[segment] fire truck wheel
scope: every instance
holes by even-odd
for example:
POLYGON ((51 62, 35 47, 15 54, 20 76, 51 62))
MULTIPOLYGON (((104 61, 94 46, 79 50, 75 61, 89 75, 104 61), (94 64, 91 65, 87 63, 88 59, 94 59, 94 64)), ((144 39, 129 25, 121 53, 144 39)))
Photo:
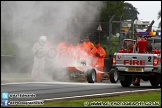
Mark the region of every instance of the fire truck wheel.
POLYGON ((129 87, 131 85, 132 81, 132 77, 130 76, 125 76, 124 80, 122 81, 120 80, 121 85, 124 87, 129 87))
POLYGON ((156 81, 156 77, 151 77, 150 80, 151 85, 154 86, 158 86, 160 84, 156 81))
POLYGON ((110 79, 111 83, 117 83, 118 79, 118 75, 117 71, 116 71, 113 69, 111 69, 109 73, 110 73, 110 79))
POLYGON ((91 68, 92 69, 88 69, 87 72, 87 79, 88 83, 94 83, 96 80, 96 73, 95 69, 91 68))

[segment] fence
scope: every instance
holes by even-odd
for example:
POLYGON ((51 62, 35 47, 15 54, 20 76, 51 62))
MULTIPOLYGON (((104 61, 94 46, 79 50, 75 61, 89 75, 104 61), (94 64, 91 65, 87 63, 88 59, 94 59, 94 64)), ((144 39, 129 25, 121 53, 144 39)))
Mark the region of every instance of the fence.
POLYGON ((110 32, 109 29, 110 23, 111 22, 82 22, 82 25, 88 25, 88 24, 90 25, 90 29, 87 29, 83 30, 82 34, 80 36, 81 39, 83 39, 88 36, 91 38, 89 39, 93 42, 98 41, 100 41, 103 48, 104 46, 106 49, 107 55, 112 54, 116 51, 119 45, 119 43, 121 39, 120 40, 121 36, 121 32, 120 34, 121 28, 121 27, 119 23, 112 23, 112 31, 110 36, 110 32), (111 50, 113 51, 110 51, 111 50))

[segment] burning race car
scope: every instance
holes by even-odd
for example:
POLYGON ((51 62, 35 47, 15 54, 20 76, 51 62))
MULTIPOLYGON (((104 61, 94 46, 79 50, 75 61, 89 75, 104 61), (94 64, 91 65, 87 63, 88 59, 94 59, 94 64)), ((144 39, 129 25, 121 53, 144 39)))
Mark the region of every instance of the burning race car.
POLYGON ((92 67, 87 65, 85 59, 84 61, 83 59, 79 61, 78 64, 79 65, 73 65, 73 66, 71 65, 60 68, 58 68, 54 71, 57 71, 53 73, 53 78, 54 80, 63 81, 68 81, 66 80, 75 81, 86 81, 86 79, 88 83, 101 82, 103 80, 109 80, 109 73, 107 72, 103 72, 97 69, 97 67, 92 67))

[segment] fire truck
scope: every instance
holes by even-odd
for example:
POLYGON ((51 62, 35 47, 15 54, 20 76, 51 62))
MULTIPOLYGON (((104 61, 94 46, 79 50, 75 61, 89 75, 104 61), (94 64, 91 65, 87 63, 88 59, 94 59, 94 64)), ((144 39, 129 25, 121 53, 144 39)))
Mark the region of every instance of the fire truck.
POLYGON ((144 81, 150 81, 151 85, 153 86, 157 86, 160 84, 161 86, 161 38, 162 37, 157 35, 159 34, 161 35, 161 33, 153 32, 138 32, 139 39, 123 39, 119 48, 117 52, 114 53, 113 60, 113 67, 110 71, 109 73, 110 75, 110 79, 111 83, 116 83, 119 79, 121 84, 124 87, 129 87, 132 83, 132 79, 141 79, 144 81))

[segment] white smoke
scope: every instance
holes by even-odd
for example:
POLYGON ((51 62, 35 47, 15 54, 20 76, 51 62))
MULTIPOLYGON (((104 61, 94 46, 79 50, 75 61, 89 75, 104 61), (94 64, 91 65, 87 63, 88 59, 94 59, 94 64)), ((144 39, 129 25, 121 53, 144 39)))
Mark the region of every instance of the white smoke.
MULTIPOLYGON (((72 40, 72 44, 78 42, 81 36, 83 36, 83 31, 84 33, 86 29, 87 30, 94 26, 89 24, 83 23, 84 22, 93 22, 99 18, 101 7, 102 9, 102 3, 99 1, 2 1, 1 4, 1 24, 2 22, 1 29, 1 34, 2 40, 0 41, 4 44, 0 47, 5 49, 6 45, 6 44, 13 50, 12 52, 22 57, 23 58, 29 57, 33 57, 32 52, 32 48, 34 44, 34 43, 38 42, 39 37, 45 35, 43 36, 47 36, 49 42, 55 47, 56 47, 58 43, 62 40, 62 38, 70 37, 72 40)), ((28 59, 30 61, 26 61, 18 64, 23 64, 23 66, 27 64, 32 64, 33 62, 28 59)))

